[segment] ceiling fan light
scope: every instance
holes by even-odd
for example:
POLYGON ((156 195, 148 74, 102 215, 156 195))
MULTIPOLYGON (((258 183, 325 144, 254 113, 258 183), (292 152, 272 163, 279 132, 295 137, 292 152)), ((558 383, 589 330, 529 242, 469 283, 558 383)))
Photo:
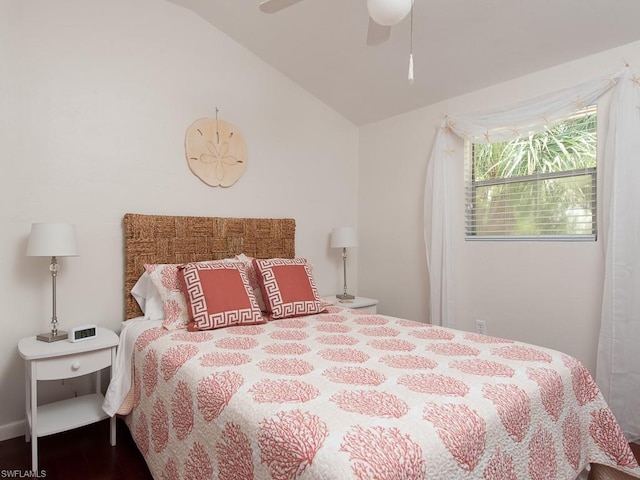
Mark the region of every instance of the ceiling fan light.
POLYGON ((367 6, 370 17, 377 23, 384 26, 392 26, 401 22, 407 15, 410 12, 413 0, 367 0, 367 6))

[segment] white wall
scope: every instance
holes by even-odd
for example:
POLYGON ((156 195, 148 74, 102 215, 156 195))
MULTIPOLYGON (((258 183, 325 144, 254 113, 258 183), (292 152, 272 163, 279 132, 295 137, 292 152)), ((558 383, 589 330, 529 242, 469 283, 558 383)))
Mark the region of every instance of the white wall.
MULTIPOLYGON (((216 216, 291 217, 297 221, 297 255, 309 257, 315 266, 314 273, 322 295, 339 291, 342 285, 341 255, 328 247, 331 227, 356 223, 358 140, 357 128, 196 15, 173 4, 157 0, 29 0, 0 0, 0 157, 3 168, 0 177, 0 290, 3 309, 0 351, 0 439, 21 434, 21 422, 24 417, 24 386, 23 363, 17 352, 18 339, 48 330, 51 316, 51 289, 47 258, 27 258, 24 251, 32 221, 62 221, 76 223, 81 257, 60 259, 61 270, 58 281, 58 316, 62 327, 92 323, 118 330, 123 316, 123 249, 121 221, 124 212, 216 216), (237 126, 246 138, 249 158, 244 176, 232 188, 209 188, 190 172, 185 160, 184 137, 187 127, 199 117, 214 117, 218 105, 220 117, 237 126)), ((55 383, 44 386, 46 399, 71 395, 76 385, 55 383)), ((356 270, 351 268, 350 283, 357 290, 356 270)))
MULTIPOLYGON (((380 298, 379 309, 382 313, 428 321, 428 285, 422 215, 426 169, 436 131, 445 115, 492 110, 580 83, 622 68, 626 59, 640 74, 640 41, 629 45, 497 85, 361 128, 359 178, 359 228, 365 234, 359 248, 359 293, 380 298)), ((593 374, 595 368, 603 276, 603 243, 464 242, 461 228, 463 220, 463 176, 460 168, 456 225, 459 231, 455 248, 457 259, 455 280, 456 328, 473 331, 476 319, 486 319, 488 334, 508 337, 565 351, 581 360, 593 374)))

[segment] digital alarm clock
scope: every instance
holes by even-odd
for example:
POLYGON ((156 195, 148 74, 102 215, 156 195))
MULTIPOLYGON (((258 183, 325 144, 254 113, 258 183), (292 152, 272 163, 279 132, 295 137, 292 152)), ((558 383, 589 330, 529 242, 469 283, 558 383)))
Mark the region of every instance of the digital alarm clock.
POLYGON ((77 326, 70 329, 68 337, 70 342, 77 342, 92 339, 97 337, 97 325, 84 325, 82 326, 77 326))

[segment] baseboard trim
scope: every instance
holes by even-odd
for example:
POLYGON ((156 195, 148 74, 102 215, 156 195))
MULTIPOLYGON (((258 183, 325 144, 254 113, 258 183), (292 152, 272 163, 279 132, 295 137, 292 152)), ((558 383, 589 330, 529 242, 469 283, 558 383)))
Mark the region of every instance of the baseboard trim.
POLYGON ((2 441, 21 436, 25 435, 25 421, 23 420, 18 421, 3 425, 0 425, 0 441, 2 441))

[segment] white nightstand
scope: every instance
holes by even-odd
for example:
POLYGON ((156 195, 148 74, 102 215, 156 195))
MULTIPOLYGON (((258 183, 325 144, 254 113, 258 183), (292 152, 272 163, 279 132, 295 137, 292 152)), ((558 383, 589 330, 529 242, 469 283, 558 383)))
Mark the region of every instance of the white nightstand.
POLYGON ((323 301, 324 300, 333 304, 347 308, 355 309, 372 313, 377 313, 378 300, 369 298, 361 297, 357 297, 352 300, 342 300, 338 299, 335 295, 331 296, 323 297, 323 301))
MULTIPOLYGON (((37 471, 38 463, 37 438, 90 424, 109 417, 102 409, 103 398, 101 391, 100 370, 110 367, 115 363, 116 349, 119 339, 115 333, 105 328, 98 328, 96 337, 91 339, 74 343, 67 340, 50 343, 37 341, 35 336, 21 339, 18 345, 20 356, 25 359, 26 375, 25 383, 26 395, 26 441, 32 441, 32 470, 37 471), (38 406, 37 401, 37 380, 54 380, 71 378, 95 372, 96 393, 38 406)), ((111 418, 110 433, 111 446, 115 446, 116 439, 115 416, 111 418)))

